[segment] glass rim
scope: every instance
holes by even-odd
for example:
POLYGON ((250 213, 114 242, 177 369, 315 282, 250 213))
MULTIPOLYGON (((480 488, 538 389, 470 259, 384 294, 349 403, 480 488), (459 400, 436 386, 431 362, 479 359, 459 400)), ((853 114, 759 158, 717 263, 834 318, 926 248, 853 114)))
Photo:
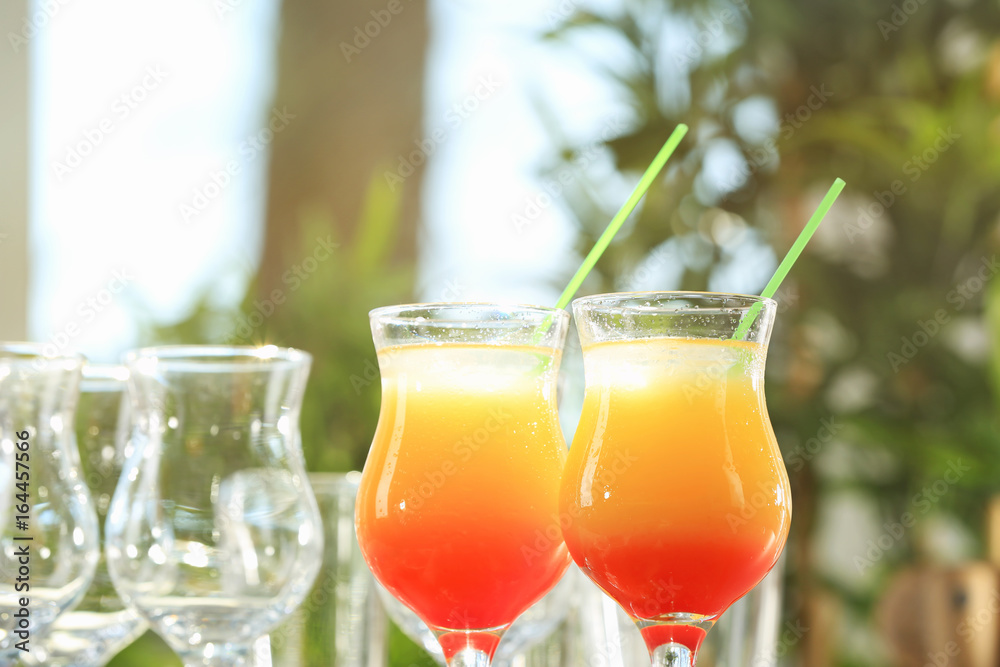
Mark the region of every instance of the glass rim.
POLYGON ((94 363, 88 361, 83 368, 82 380, 99 382, 104 380, 122 382, 127 381, 129 373, 127 367, 121 364, 113 363, 94 363))
POLYGON ((122 364, 106 363, 94 363, 88 362, 83 367, 80 382, 80 393, 113 392, 122 392, 126 391, 129 374, 128 368, 122 364))
POLYGON ((55 354, 47 353, 46 348, 52 343, 46 343, 22 341, 5 341, 0 343, 0 361, 12 362, 53 363, 65 363, 68 367, 83 366, 87 360, 83 354, 75 352, 61 352, 57 350, 55 354))
POLYGON ((308 352, 295 348, 271 345, 259 346, 195 345, 177 344, 173 345, 152 346, 134 349, 126 352, 123 356, 123 365, 129 368, 135 364, 146 360, 153 361, 165 367, 179 369, 206 369, 249 370, 255 367, 268 368, 284 365, 298 365, 310 363, 313 358, 308 352))
POLYGON ((416 323, 441 327, 478 325, 489 322, 489 320, 467 318, 445 319, 429 318, 425 316, 408 317, 403 314, 410 311, 429 311, 496 310, 511 314, 518 320, 529 324, 536 323, 541 324, 549 317, 569 319, 570 315, 566 310, 528 304, 489 302, 433 302, 421 303, 413 303, 379 307, 369 311, 369 319, 373 321, 405 325, 416 323), (519 313, 529 317, 516 317, 519 313))
POLYGON ((717 310, 748 310, 756 304, 761 304, 766 308, 774 308, 778 305, 774 299, 758 295, 724 292, 692 291, 635 291, 597 294, 578 298, 572 301, 573 308, 591 308, 603 306, 613 307, 618 310, 640 313, 682 313, 687 312, 703 314, 717 310), (701 301, 716 308, 695 306, 679 307, 665 307, 658 305, 631 304, 626 302, 640 299, 661 302, 679 301, 686 300, 701 301), (736 302, 728 304, 723 302, 736 302))

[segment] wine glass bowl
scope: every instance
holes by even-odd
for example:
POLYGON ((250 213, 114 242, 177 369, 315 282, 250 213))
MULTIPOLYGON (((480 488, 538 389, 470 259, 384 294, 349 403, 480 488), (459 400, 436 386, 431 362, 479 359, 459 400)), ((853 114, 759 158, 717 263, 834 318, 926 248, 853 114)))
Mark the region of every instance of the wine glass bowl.
POLYGON ((127 356, 132 404, 132 430, 125 468, 113 497, 107 521, 107 562, 115 587, 128 606, 138 611, 188 665, 250 665, 252 644, 287 616, 307 595, 322 560, 322 526, 316 501, 307 480, 298 431, 298 417, 311 357, 292 349, 173 346, 135 351, 127 356))

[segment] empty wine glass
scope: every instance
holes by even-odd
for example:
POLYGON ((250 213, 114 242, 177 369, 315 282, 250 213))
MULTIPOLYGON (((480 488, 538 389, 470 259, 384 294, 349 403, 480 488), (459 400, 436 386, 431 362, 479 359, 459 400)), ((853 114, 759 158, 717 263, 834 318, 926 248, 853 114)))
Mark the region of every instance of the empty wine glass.
MULTIPOLYGON (((144 632, 147 626, 142 618, 124 605, 113 588, 103 557, 83 600, 71 610, 62 614, 35 648, 21 659, 28 665, 43 665, 47 667, 100 667, 144 632)), ((128 421, 127 368, 114 365, 95 365, 87 363, 83 369, 76 419, 76 435, 79 448, 83 475, 96 508, 99 530, 103 531, 103 523, 124 462, 124 451, 128 438, 128 421)))
POLYGON ((96 513, 80 472, 80 463, 73 430, 73 423, 83 358, 79 356, 47 356, 38 344, 0 344, 0 518, 4 519, 0 527, 0 664, 8 665, 34 648, 57 617, 82 599, 93 575, 99 555, 96 513))
POLYGON ((139 350, 127 355, 133 426, 124 470, 111 503, 107 523, 107 560, 113 583, 127 605, 141 614, 188 666, 243 667, 252 664, 252 646, 303 602, 322 563, 323 533, 317 504, 307 480, 298 432, 299 413, 310 362, 308 353, 269 346, 261 348, 174 346, 139 350))

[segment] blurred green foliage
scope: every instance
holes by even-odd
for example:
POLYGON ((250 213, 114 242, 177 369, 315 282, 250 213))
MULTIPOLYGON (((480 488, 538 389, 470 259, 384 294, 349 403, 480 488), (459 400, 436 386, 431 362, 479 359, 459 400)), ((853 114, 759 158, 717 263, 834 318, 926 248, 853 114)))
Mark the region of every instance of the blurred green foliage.
MULTIPOLYGON (((751 266, 755 238, 784 253, 835 176, 846 179, 847 189, 779 294, 783 306, 769 353, 768 390, 770 413, 793 479, 795 510, 790 555, 789 615, 814 628, 799 647, 803 655, 831 655, 831 664, 881 664, 887 655, 862 648, 874 645, 873 609, 889 577, 910 561, 983 555, 984 506, 1000 487, 1000 435, 996 416, 1000 363, 995 342, 1000 331, 1000 289, 990 291, 992 327, 983 319, 984 286, 995 278, 1000 226, 1000 6, 984 2, 905 2, 858 0, 768 1, 747 4, 717 0, 628 3, 619 14, 578 13, 547 35, 554 48, 574 48, 582 31, 598 31, 626 52, 617 69, 601 60, 594 70, 618 85, 633 117, 626 131, 599 146, 610 153, 618 173, 635 178, 678 121, 690 124, 691 132, 637 217, 610 249, 590 279, 590 291, 630 288, 760 290, 769 275, 751 266), (830 539, 834 508, 862 508, 851 527, 872 539, 909 511, 918 523, 876 559, 868 557, 867 543, 848 557, 821 552, 856 542, 830 539), (666 243, 681 243, 680 271, 665 284, 629 284, 638 267, 654 265, 666 243), (970 468, 943 494, 927 492, 957 461, 970 468), (774 122, 754 125, 751 110, 771 107, 774 122), (836 623, 823 622, 813 610, 832 601, 836 623), (748 263, 743 280, 728 270, 733 260, 748 263), (834 438, 818 438, 831 418, 837 426, 834 438)), ((580 176, 565 198, 579 222, 581 255, 593 243, 609 216, 599 194, 609 177, 576 167, 592 147, 568 144, 549 172, 572 168, 580 176)))
POLYGON ((238 312, 213 308, 211 294, 204 295, 187 319, 167 327, 150 323, 143 335, 147 342, 159 344, 181 343, 290 346, 306 350, 314 357, 301 416, 302 443, 310 470, 335 472, 362 468, 377 420, 380 396, 378 369, 367 316, 372 307, 409 301, 413 276, 413 265, 393 259, 399 222, 400 187, 394 193, 378 170, 371 180, 362 214, 351 240, 339 237, 337 230, 342 228, 321 208, 305 212, 300 225, 302 231, 294 255, 286 257, 281 286, 264 295, 251 282, 238 312))

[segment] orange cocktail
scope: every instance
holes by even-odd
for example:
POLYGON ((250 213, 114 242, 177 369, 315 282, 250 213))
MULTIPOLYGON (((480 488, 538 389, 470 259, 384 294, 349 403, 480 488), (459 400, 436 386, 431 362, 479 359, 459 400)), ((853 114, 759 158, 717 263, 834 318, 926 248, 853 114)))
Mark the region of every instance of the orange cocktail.
POLYGON ((387 324, 376 336, 382 380, 382 399, 379 423, 365 467, 358 498, 357 529, 363 553, 377 579, 436 632, 448 659, 464 648, 491 654, 503 629, 556 584, 570 561, 558 527, 558 491, 567 449, 557 419, 556 384, 565 314, 538 338, 557 336, 558 345, 536 345, 531 333, 543 320, 533 316, 531 326, 477 322, 464 327, 424 322, 412 325, 423 333, 410 337, 405 325, 387 324))
POLYGON ((561 513, 571 519, 564 528, 565 541, 578 565, 638 622, 651 649, 675 642, 694 652, 713 621, 768 574, 784 546, 790 524, 791 504, 788 480, 767 415, 763 387, 767 329, 762 340, 736 341, 725 335, 707 335, 719 329, 730 334, 739 318, 722 307, 697 309, 701 321, 695 337, 681 337, 685 315, 669 309, 657 316, 655 301, 630 317, 626 309, 593 324, 594 313, 576 311, 584 347, 586 390, 583 413, 567 462, 561 496, 561 513), (710 322, 714 316, 727 325, 710 322))

